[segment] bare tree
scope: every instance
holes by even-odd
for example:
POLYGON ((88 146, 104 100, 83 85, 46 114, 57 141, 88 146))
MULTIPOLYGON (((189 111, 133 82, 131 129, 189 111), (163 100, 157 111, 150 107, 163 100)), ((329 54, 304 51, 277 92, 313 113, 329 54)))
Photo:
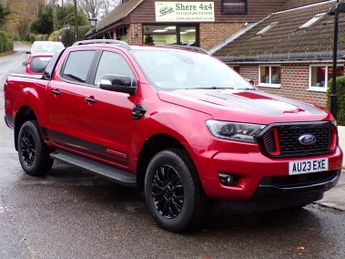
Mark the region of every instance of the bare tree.
POLYGON ((103 8, 102 9, 103 13, 102 16, 104 16, 110 13, 114 8, 120 4, 121 4, 122 0, 105 0, 103 4, 103 8))
POLYGON ((93 17, 97 17, 99 18, 106 14, 107 14, 116 6, 121 3, 121 0, 78 0, 79 6, 82 10, 88 17, 89 18, 93 17))

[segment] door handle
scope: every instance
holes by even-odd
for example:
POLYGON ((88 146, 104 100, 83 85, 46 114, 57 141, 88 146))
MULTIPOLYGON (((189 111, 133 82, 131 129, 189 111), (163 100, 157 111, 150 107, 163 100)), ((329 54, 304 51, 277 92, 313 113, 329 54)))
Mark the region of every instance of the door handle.
POLYGON ((92 96, 88 97, 84 100, 88 103, 96 103, 96 99, 92 96))
POLYGON ((50 91, 52 92, 52 94, 56 95, 60 95, 61 93, 58 89, 54 89, 50 91))

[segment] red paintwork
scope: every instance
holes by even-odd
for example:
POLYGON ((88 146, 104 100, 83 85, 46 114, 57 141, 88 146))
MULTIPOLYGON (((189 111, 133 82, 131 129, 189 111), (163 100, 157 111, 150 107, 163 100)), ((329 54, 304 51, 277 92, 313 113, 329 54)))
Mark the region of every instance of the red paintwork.
POLYGON ((27 63, 25 67, 25 73, 31 75, 40 75, 43 73, 33 72, 31 69, 32 62, 34 58, 42 57, 51 58, 52 58, 54 54, 52 53, 33 53, 28 56, 27 63))
POLYGON ((332 154, 309 157, 287 158, 270 158, 262 154, 258 145, 218 139, 212 136, 204 123, 209 119, 265 124, 284 122, 333 121, 332 115, 322 107, 308 106, 318 110, 319 114, 314 114, 303 108, 272 97, 263 96, 258 92, 246 92, 226 90, 213 90, 232 97, 241 98, 248 104, 237 103, 205 94, 205 90, 196 90, 158 91, 150 85, 129 51, 110 45, 74 46, 66 50, 60 59, 50 82, 34 78, 26 78, 15 76, 9 76, 5 84, 5 114, 14 118, 22 106, 30 107, 36 115, 40 126, 58 132, 106 147, 106 154, 101 158, 88 154, 89 148, 78 146, 78 152, 73 146, 65 147, 49 134, 45 136, 46 143, 52 147, 65 149, 108 164, 136 173, 138 159, 141 149, 148 139, 158 134, 164 134, 173 137, 183 145, 193 160, 205 193, 212 198, 232 200, 245 200, 253 195, 262 177, 267 176, 288 176, 288 161, 325 157, 329 158, 329 170, 336 170, 341 168, 343 154, 338 146, 332 154), (135 74, 138 84, 137 94, 131 96, 127 94, 108 91, 65 82, 59 75, 64 60, 71 50, 86 49, 84 48, 101 49, 119 53, 127 60, 135 74), (217 176, 218 172, 232 173, 239 176, 239 184, 235 187, 227 187, 221 184, 217 176), (147 113, 139 120, 132 120, 131 115, 135 103, 147 108, 147 113), (265 105, 269 110, 280 114, 265 114, 254 105, 265 105), (88 97, 93 97, 98 101, 92 105, 84 101, 88 97), (59 90, 61 95, 53 95, 51 90, 59 90), (108 158, 116 158, 117 162, 108 158))

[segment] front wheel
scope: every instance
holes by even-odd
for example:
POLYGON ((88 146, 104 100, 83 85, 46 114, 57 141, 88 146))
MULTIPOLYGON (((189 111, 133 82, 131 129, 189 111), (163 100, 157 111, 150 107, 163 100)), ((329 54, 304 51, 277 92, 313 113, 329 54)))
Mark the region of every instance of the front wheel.
POLYGON ((182 232, 196 226, 202 216, 205 202, 205 198, 194 168, 190 160, 182 150, 175 149, 173 150, 165 150, 158 153, 153 157, 148 166, 145 177, 145 198, 149 211, 159 226, 169 231, 176 232, 182 232))
POLYGON ((28 174, 32 176, 40 176, 46 174, 51 168, 53 164, 53 159, 50 158, 48 148, 44 142, 42 137, 40 133, 38 125, 36 121, 26 121, 21 127, 19 132, 17 144, 19 160, 22 167, 24 171, 28 174))

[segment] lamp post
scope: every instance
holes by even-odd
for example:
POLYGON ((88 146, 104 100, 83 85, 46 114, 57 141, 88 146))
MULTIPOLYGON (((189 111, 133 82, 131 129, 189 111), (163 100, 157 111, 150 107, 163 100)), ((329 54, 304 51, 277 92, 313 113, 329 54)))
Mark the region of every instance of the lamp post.
POLYGON ((70 31, 71 27, 69 23, 67 22, 65 23, 64 24, 64 37, 65 35, 64 40, 65 40, 64 44, 69 46, 71 44, 70 41, 70 31))
POLYGON ((70 24, 66 22, 64 25, 64 32, 71 30, 70 29, 70 24))
POLYGON ((89 18, 90 25, 92 29, 92 31, 94 34, 97 30, 96 27, 97 23, 97 19, 93 14, 93 16, 89 18))
POLYGON ((336 85, 337 87, 336 80, 337 74, 338 44, 339 23, 339 14, 341 13, 345 13, 345 3, 339 3, 339 0, 337 0, 337 5, 329 10, 329 15, 333 15, 335 16, 334 29, 334 36, 333 57, 333 72, 332 87, 332 91, 330 95, 330 102, 331 107, 330 108, 333 115, 336 120, 337 118, 337 92, 336 85))

